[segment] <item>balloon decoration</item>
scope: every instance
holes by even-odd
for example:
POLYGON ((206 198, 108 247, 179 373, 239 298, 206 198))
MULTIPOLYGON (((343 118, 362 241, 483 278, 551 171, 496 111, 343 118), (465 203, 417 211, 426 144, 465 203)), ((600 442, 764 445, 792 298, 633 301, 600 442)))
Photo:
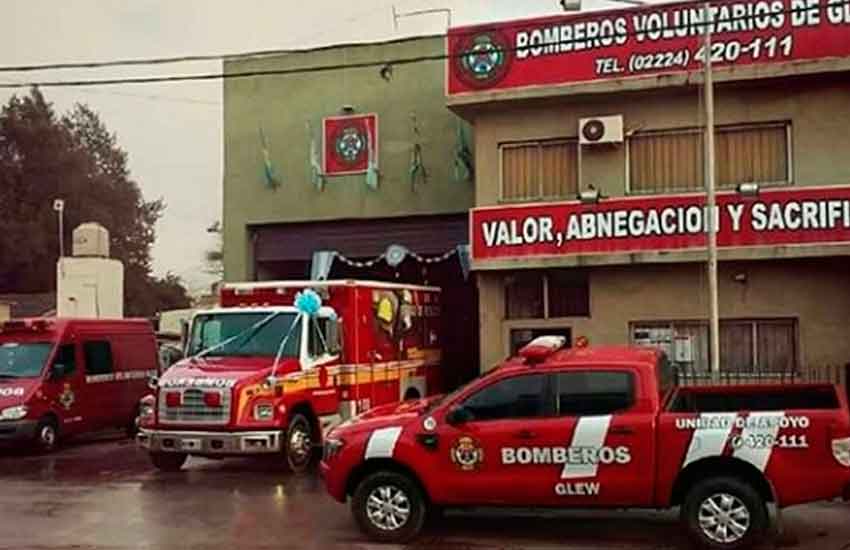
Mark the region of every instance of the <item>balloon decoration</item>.
POLYGON ((314 317, 318 314, 322 304, 321 297, 313 289, 305 289, 305 290, 298 292, 295 297, 294 304, 297 310, 301 313, 309 317, 314 317))

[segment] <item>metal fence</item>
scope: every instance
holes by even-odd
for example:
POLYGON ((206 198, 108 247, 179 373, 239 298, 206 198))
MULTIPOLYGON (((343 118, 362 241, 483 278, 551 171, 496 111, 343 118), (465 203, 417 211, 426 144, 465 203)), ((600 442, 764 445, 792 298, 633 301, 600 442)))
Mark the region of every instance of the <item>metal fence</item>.
POLYGON ((850 363, 843 365, 832 365, 810 366, 787 371, 762 371, 757 369, 732 371, 724 370, 717 374, 713 374, 703 369, 699 369, 685 365, 673 365, 675 384, 682 386, 759 384, 798 384, 821 383, 840 384, 845 385, 850 375, 850 363))

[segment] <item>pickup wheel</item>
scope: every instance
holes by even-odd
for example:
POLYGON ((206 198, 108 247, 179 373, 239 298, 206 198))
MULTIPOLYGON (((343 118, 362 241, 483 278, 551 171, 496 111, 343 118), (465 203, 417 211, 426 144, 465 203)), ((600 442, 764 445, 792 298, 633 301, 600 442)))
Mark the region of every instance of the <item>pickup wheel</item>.
POLYGON ((284 442, 284 451, 289 468, 295 473, 303 473, 309 469, 314 457, 314 451, 313 444, 315 440, 312 425, 307 417, 299 413, 294 415, 289 422, 286 432, 286 438, 284 442))
POLYGON ((420 533, 426 520, 427 506, 423 493, 416 483, 406 475, 388 471, 381 471, 368 475, 355 489, 351 502, 352 514, 360 529, 374 541, 388 543, 402 543, 410 541, 420 533))
POLYGON ((701 547, 713 550, 733 550, 750 547, 758 541, 767 529, 768 519, 765 504, 762 498, 752 486, 738 479, 729 477, 708 478, 694 485, 685 497, 681 510, 681 517, 692 539, 701 547))
POLYGON ((150 458, 152 463, 158 470, 166 472, 179 472, 188 459, 188 455, 181 453, 151 453, 150 458))

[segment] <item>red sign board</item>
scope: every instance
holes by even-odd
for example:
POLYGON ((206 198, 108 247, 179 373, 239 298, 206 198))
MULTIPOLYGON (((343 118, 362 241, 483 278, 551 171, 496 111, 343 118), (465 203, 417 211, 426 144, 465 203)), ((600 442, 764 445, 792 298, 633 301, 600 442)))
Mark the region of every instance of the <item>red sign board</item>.
MULTIPOLYGON (((478 208, 471 210, 471 229, 472 259, 477 262, 491 260, 593 254, 605 254, 702 248, 706 246, 708 217, 704 194, 601 199, 598 204, 583 204, 578 201, 478 208)), ((727 248, 824 243, 850 243, 850 186, 764 190, 757 198, 744 197, 736 192, 718 194, 716 216, 719 221, 717 236, 718 246, 727 248)))
POLYGON ((378 120, 376 114, 327 117, 323 119, 323 173, 330 176, 362 173, 366 172, 370 162, 377 168, 378 148, 378 120))
MULTIPOLYGON (((705 53, 702 46, 703 8, 701 3, 689 2, 516 21, 498 24, 452 28, 448 37, 448 95, 484 90, 519 88, 529 86, 566 84, 701 70, 705 53)), ((725 0, 712 3, 712 62, 719 67, 783 62, 850 56, 850 3, 846 0, 725 0)))

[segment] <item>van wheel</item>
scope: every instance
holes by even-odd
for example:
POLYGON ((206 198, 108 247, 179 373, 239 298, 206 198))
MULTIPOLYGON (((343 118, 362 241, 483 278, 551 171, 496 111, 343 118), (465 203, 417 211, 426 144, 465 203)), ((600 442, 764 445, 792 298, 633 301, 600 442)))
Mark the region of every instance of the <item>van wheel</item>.
POLYGON ((308 418, 302 414, 298 413, 292 417, 287 428, 284 445, 284 450, 289 468, 295 473, 304 473, 310 466, 314 456, 314 437, 312 425, 308 418))
POLYGON ((355 489, 351 502, 352 514, 360 529, 374 541, 390 543, 405 543, 416 537, 421 531, 426 520, 427 506, 423 493, 415 482, 408 476, 391 471, 379 471, 366 477, 355 489))
POLYGON ((764 500, 752 486, 738 479, 729 477, 717 477, 707 479, 696 484, 686 495, 681 511, 681 518, 694 542, 704 548, 715 550, 727 550, 747 548, 755 544, 766 532, 768 520, 764 500))
POLYGON ((150 458, 153 465, 159 470, 165 472, 179 472, 188 459, 188 455, 181 453, 151 453, 150 458))
POLYGON ((45 453, 49 453, 55 450, 58 445, 59 439, 59 433, 56 421, 50 417, 45 417, 40 420, 37 426, 35 436, 35 445, 38 452, 45 453))

